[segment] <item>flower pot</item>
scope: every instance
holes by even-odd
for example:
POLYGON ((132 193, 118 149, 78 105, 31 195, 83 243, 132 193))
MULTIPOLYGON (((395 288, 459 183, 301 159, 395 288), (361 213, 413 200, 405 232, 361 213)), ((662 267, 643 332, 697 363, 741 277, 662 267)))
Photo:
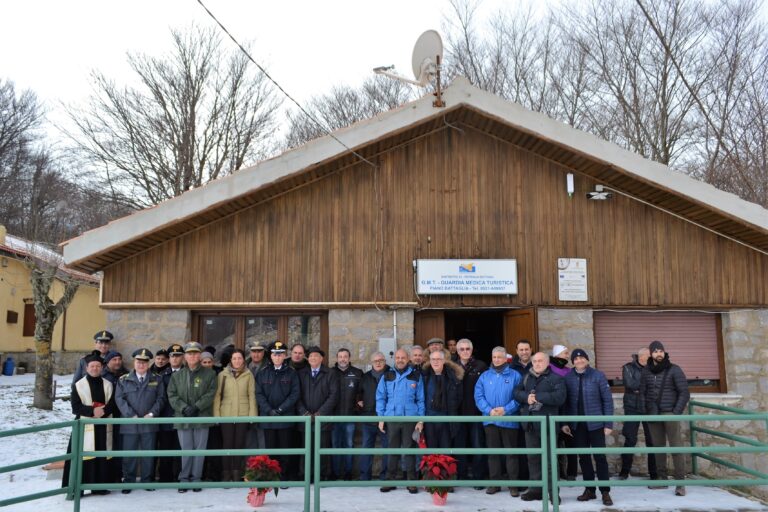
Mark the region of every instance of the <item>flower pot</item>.
POLYGON ((441 496, 439 493, 435 492, 436 493, 432 493, 432 495, 433 503, 438 506, 445 506, 447 502, 447 494, 441 496))
POLYGON ((251 488, 248 494, 247 499, 248 504, 255 508, 263 506, 265 501, 266 493, 266 489, 261 489, 251 488))

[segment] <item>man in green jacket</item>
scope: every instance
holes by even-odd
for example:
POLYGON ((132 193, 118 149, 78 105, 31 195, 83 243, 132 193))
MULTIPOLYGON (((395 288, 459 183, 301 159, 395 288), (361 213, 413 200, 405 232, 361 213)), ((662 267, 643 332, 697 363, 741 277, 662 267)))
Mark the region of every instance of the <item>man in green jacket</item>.
MULTIPOLYGON (((202 346, 198 343, 193 341, 186 344, 184 348, 184 355, 187 366, 176 372, 171 377, 168 390, 168 400, 174 411, 175 417, 209 417, 213 415, 212 406, 217 388, 217 379, 214 371, 201 365, 201 358, 202 346)), ((177 430, 181 450, 204 450, 207 444, 209 424, 192 424, 178 423, 174 425, 177 430)), ((197 482, 201 481, 205 456, 183 456, 181 470, 179 477, 179 482, 197 482)), ((202 488, 194 488, 192 492, 200 492, 202 488)), ((179 489, 178 492, 183 493, 188 489, 179 489)))

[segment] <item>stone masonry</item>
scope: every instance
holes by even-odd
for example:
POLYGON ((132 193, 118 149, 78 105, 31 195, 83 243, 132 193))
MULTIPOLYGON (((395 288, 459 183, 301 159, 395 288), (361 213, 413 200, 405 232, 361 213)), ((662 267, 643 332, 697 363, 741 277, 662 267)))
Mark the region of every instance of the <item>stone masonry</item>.
MULTIPOLYGON (((371 354, 378 349, 378 339, 382 337, 393 337, 393 320, 394 311, 386 309, 331 309, 328 314, 329 334, 329 351, 328 358, 329 364, 333 364, 337 350, 343 347, 350 349, 352 364, 364 370, 369 364, 371 354)), ((409 346, 413 344, 414 336, 414 313, 412 309, 397 309, 397 346, 409 346)))
POLYGON ((145 347, 154 352, 160 348, 166 348, 175 342, 183 344, 191 338, 191 312, 187 310, 161 309, 112 309, 107 312, 107 328, 115 337, 113 345, 115 349, 122 352, 125 366, 131 368, 131 359, 130 354, 136 349, 145 347))
POLYGON ((582 348, 588 353, 593 366, 595 365, 593 314, 592 309, 572 309, 568 308, 552 309, 539 308, 538 313, 538 328, 539 350, 551 354, 552 347, 557 344, 566 345, 571 351, 575 348, 582 348))

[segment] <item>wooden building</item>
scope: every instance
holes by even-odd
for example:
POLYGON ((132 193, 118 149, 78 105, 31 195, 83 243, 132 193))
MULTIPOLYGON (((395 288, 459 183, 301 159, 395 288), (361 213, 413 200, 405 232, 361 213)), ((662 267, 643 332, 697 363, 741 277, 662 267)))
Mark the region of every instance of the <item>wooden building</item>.
POLYGON ((340 141, 325 137, 66 242, 63 255, 70 266, 86 272, 103 271, 101 306, 107 310, 107 326, 122 344, 160 346, 190 338, 218 346, 278 339, 324 345, 332 354, 342 346, 351 349, 354 361, 365 368, 370 354, 393 339, 398 346, 420 343, 433 336, 472 339, 478 356, 488 359, 493 346, 504 345, 511 354, 518 339, 527 337, 545 351, 556 343, 588 349, 594 364, 614 380, 636 350, 659 338, 699 390, 740 393, 765 410, 768 384, 737 368, 768 363, 768 211, 599 139, 476 88, 460 77, 446 90, 442 109, 429 96, 334 133, 340 141), (417 269, 430 263, 424 260, 456 260, 467 268, 492 260, 515 260, 516 294, 418 294, 417 269), (562 275, 572 261, 587 265, 575 295, 567 295, 562 275))

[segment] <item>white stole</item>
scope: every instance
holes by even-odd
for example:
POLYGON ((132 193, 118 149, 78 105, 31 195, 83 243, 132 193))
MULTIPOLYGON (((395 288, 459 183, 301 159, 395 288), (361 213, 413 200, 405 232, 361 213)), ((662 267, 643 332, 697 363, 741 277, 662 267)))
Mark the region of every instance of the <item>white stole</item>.
MULTIPOLYGON (((86 377, 83 377, 74 384, 84 406, 92 406, 93 404, 90 387, 86 377)), ((83 447, 81 451, 95 451, 95 425, 91 423, 84 425, 83 447)), ((112 383, 107 380, 102 378, 104 390, 105 399, 107 404, 112 397, 113 389, 112 383)), ((113 425, 106 425, 106 450, 112 450, 113 425)), ((89 460, 95 457, 83 457, 83 460, 89 460)))

